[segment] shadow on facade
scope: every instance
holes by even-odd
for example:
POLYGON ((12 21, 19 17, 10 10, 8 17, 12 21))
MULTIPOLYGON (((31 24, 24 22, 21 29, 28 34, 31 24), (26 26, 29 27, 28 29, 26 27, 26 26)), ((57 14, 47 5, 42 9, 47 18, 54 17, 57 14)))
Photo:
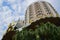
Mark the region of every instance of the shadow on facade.
POLYGON ((36 24, 37 25, 41 25, 39 24, 49 22, 55 24, 56 26, 60 26, 60 18, 58 17, 49 17, 51 18, 46 18, 35 21, 37 22, 30 23, 32 24, 25 28, 30 29, 35 29, 36 24))

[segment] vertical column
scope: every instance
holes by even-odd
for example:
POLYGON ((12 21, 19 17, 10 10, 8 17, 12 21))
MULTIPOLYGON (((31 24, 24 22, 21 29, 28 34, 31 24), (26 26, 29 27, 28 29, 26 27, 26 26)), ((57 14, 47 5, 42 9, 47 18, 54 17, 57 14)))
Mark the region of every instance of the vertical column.
POLYGON ((42 2, 40 2, 38 3, 42 6, 41 7, 43 13, 43 17, 44 19, 47 15, 47 13, 44 8, 45 8, 42 2))
POLYGON ((52 17, 56 17, 56 14, 52 7, 50 6, 51 4, 49 6, 49 3, 47 1, 46 4, 50 10, 52 15, 54 16, 52 17))
POLYGON ((36 21, 37 17, 36 18, 36 13, 34 3, 33 5, 33 13, 34 21, 36 21))

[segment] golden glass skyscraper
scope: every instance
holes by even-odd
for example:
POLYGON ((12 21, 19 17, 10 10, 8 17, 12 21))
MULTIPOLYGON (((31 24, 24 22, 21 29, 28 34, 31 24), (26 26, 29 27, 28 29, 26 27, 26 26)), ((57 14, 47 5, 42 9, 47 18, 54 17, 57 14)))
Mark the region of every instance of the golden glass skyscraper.
POLYGON ((40 2, 35 2, 28 7, 26 11, 25 18, 25 24, 28 25, 26 24, 31 24, 33 22, 42 18, 49 17, 57 17, 58 15, 58 14, 55 10, 50 3, 43 1, 38 1, 40 2))

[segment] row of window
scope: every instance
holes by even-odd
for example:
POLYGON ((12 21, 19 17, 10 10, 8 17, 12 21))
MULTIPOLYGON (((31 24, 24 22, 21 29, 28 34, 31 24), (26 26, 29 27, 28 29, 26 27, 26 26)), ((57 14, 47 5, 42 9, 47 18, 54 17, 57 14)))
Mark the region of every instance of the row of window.
POLYGON ((40 10, 41 10, 41 7, 39 3, 37 1, 34 5, 35 7, 35 11, 40 10))
POLYGON ((29 13, 33 13, 32 5, 30 6, 29 7, 29 13))
MULTIPOLYGON (((42 10, 41 9, 40 4, 37 2, 34 4, 35 8, 36 15, 37 17, 41 15, 43 16, 44 15, 42 10)), ((51 14, 51 12, 49 8, 48 7, 45 2, 43 2, 44 8, 47 13, 47 14, 51 14)), ((30 11, 29 14, 29 19, 33 19, 34 18, 33 14, 34 15, 30 6, 29 11, 30 11)))
POLYGON ((43 1, 44 8, 47 13, 47 14, 51 14, 51 12, 46 3, 44 2, 43 1))

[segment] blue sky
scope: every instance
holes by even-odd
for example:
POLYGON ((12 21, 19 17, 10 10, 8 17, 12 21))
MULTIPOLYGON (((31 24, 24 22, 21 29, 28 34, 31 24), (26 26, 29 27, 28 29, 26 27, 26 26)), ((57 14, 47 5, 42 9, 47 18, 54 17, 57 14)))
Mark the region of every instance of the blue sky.
MULTIPOLYGON (((1 40, 2 37, 5 33, 8 27, 7 27, 9 23, 11 23, 13 21, 17 21, 19 18, 19 16, 21 20, 24 20, 25 11, 28 6, 32 3, 36 1, 40 1, 38 0, 29 0, 31 1, 27 0, 0 0, 0 40, 1 40)), ((59 10, 60 6, 59 3, 60 5, 60 0, 43 0, 45 1, 46 1, 52 4, 52 5, 56 10, 59 14, 60 12, 60 8, 59 10)), ((42 0, 41 0, 41 1, 42 1, 42 0)))

